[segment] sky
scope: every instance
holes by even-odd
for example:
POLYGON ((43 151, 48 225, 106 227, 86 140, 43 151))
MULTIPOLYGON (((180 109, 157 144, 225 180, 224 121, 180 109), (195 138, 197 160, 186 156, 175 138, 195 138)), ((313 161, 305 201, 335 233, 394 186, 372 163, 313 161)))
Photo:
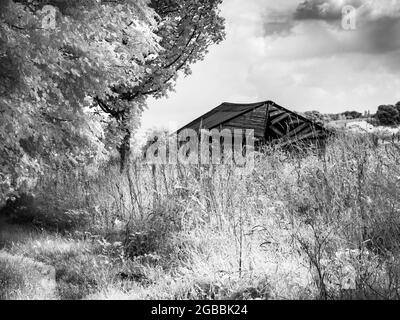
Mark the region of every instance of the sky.
POLYGON ((271 100, 289 109, 300 112, 315 110, 325 113, 337 113, 350 110, 375 112, 378 106, 384 104, 393 104, 400 100, 400 0, 311 0, 307 1, 293 0, 225 0, 221 7, 221 14, 226 20, 227 39, 220 44, 212 47, 203 61, 197 63, 192 67, 193 73, 187 77, 180 77, 177 83, 175 92, 170 93, 168 98, 148 100, 148 109, 144 113, 142 120, 142 133, 151 129, 167 128, 174 122, 179 128, 224 102, 247 103, 271 100), (350 17, 356 19, 348 23, 345 29, 342 24, 343 8, 348 4, 355 8, 350 17))

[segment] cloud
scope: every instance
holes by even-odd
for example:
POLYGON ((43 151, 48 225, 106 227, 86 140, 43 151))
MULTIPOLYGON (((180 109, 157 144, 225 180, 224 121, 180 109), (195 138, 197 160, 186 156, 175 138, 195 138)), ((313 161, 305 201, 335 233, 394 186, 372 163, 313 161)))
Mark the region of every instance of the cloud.
POLYGON ((286 37, 291 36, 294 41, 300 38, 304 41, 302 34, 306 33, 305 37, 311 40, 307 45, 306 51, 313 55, 323 54, 323 55, 359 52, 373 54, 381 54, 400 50, 400 1, 381 0, 308 0, 297 4, 293 3, 291 7, 287 7, 283 10, 266 8, 263 25, 265 37, 275 36, 286 37), (354 14, 356 30, 345 30, 342 26, 343 8, 349 5, 355 8, 354 14), (321 38, 321 34, 326 38, 321 38))
POLYGON ((224 101, 237 102, 252 102, 266 100, 273 100, 296 111, 317 110, 328 113, 335 113, 351 109, 362 112, 369 109, 373 113, 378 105, 393 103, 400 100, 400 18, 400 0, 363 0, 360 6, 357 1, 343 0, 307 1, 314 3, 309 11, 299 8, 301 4, 300 0, 246 0, 230 0, 224 2, 222 11, 227 23, 227 39, 219 45, 211 48, 204 61, 200 62, 193 67, 193 74, 189 77, 179 79, 176 91, 167 99, 149 101, 149 109, 143 119, 143 127, 163 126, 170 121, 176 121, 180 127, 224 101), (357 9, 357 30, 347 31, 342 28, 339 8, 352 2, 357 9), (302 9, 303 17, 298 16, 302 9))
POLYGON ((359 27, 357 43, 358 42, 360 51, 379 54, 387 52, 391 52, 395 51, 400 50, 400 16, 398 17, 381 17, 370 21, 366 21, 361 25, 359 27))
POLYGON ((321 1, 315 0, 313 1, 305 1, 299 4, 294 14, 294 19, 297 20, 336 20, 340 19, 342 13, 340 8, 332 5, 332 3, 321 1))
POLYGON ((289 35, 291 32, 295 24, 291 16, 286 13, 282 13, 277 11, 270 11, 264 15, 263 21, 264 36, 276 35, 280 36, 289 35))
POLYGON ((341 20, 343 15, 343 9, 346 5, 350 5, 356 8, 360 8, 364 3, 360 0, 346 0, 348 1, 340 0, 307 0, 300 3, 294 13, 292 17, 296 20, 317 20, 334 21, 341 20))
POLYGON ((276 21, 269 21, 264 23, 264 34, 265 36, 274 35, 279 35, 281 36, 290 34, 291 31, 294 25, 291 21, 287 20, 278 20, 276 21))

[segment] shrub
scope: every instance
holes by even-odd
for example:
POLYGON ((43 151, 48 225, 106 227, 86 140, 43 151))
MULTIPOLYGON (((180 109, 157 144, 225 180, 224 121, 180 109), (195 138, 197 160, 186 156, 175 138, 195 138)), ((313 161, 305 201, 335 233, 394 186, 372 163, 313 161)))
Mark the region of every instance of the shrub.
POLYGON ((399 123, 400 123, 400 114, 398 110, 395 106, 391 105, 382 105, 378 107, 378 112, 377 110, 376 116, 381 124, 384 125, 395 125, 399 123))
POLYGON ((19 196, 8 200, 5 206, 0 211, 0 217, 3 216, 11 223, 22 225, 34 226, 42 230, 65 231, 74 229, 78 227, 83 229, 87 224, 88 215, 85 210, 77 209, 77 210, 65 208, 57 206, 57 202, 55 202, 44 205, 45 201, 52 201, 49 199, 37 199, 32 195, 23 193, 19 196))

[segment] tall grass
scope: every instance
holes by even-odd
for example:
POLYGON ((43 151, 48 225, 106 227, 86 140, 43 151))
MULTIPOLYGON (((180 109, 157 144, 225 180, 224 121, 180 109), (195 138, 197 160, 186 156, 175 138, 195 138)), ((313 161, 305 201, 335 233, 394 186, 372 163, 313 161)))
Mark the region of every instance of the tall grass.
POLYGON ((335 136, 323 151, 304 146, 292 152, 269 146, 256 156, 254 170, 248 175, 233 166, 148 166, 138 159, 121 175, 117 165, 110 163, 92 172, 85 169, 70 171, 62 170, 47 172, 39 182, 29 205, 15 206, 9 214, 14 222, 28 221, 47 234, 41 238, 42 251, 33 250, 29 241, 5 245, 6 251, 24 255, 55 266, 61 289, 61 297, 67 298, 210 299, 398 299, 400 291, 400 249, 400 147, 394 143, 379 143, 375 137, 366 134, 335 136), (50 233, 60 233, 58 243, 68 242, 73 253, 57 251, 44 244, 50 233), (101 275, 100 279, 79 279, 81 273, 101 275), (71 264, 79 267, 71 271, 71 264))

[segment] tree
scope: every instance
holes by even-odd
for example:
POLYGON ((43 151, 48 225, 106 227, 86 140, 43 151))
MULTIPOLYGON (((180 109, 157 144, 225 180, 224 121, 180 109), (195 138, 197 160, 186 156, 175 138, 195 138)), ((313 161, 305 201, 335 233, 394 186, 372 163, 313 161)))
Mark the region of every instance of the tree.
POLYGON ((400 124, 400 101, 398 102, 397 102, 395 106, 399 114, 397 121, 398 124, 400 124))
MULTIPOLYGON (((61 0, 0 0, 0 149, 0 202, 4 194, 16 188, 47 166, 83 163, 91 159, 107 155, 106 140, 113 135, 106 133, 116 126, 94 108, 91 97, 112 97, 116 95, 111 89, 122 85, 132 87, 137 86, 145 73, 146 57, 160 53, 160 39, 155 33, 158 16, 145 0, 116 0, 112 1, 80 0, 73 1, 61 0)), ((116 108, 127 108, 121 103, 116 108)))
POLYGON ((179 72, 190 75, 190 65, 204 58, 208 48, 211 44, 220 42, 224 37, 223 19, 219 15, 218 7, 222 0, 75 0, 0 0, 0 149, 0 197, 16 188, 46 167, 65 165, 75 165, 106 158, 116 145, 120 145, 121 169, 128 160, 131 132, 138 123, 148 96, 162 97, 172 90, 179 72))
POLYGON ((123 140, 119 149, 121 157, 121 171, 125 168, 129 160, 130 142, 132 131, 131 118, 133 109, 140 113, 146 107, 146 100, 150 95, 159 98, 164 96, 173 89, 180 72, 186 75, 190 74, 192 64, 203 59, 210 45, 220 43, 224 38, 224 20, 220 17, 218 8, 222 0, 152 0, 149 5, 158 14, 159 18, 155 33, 160 39, 160 46, 164 49, 157 55, 146 56, 145 63, 142 67, 145 71, 137 84, 125 83, 112 87, 113 94, 103 99, 97 97, 96 101, 101 109, 117 121, 124 134, 123 140))
POLYGON ((304 111, 304 116, 309 119, 318 124, 323 125, 331 121, 331 119, 329 115, 326 115, 322 114, 318 111, 306 111, 305 113, 304 111))
POLYGON ((362 117, 363 116, 362 113, 355 111, 346 111, 342 113, 346 118, 347 119, 358 119, 362 117))
POLYGON ((388 125, 388 126, 397 124, 400 114, 398 110, 395 106, 391 105, 382 105, 378 107, 378 112, 377 110, 376 116, 380 123, 380 124, 384 125, 388 125))

